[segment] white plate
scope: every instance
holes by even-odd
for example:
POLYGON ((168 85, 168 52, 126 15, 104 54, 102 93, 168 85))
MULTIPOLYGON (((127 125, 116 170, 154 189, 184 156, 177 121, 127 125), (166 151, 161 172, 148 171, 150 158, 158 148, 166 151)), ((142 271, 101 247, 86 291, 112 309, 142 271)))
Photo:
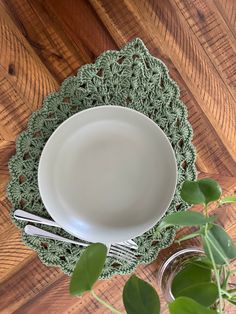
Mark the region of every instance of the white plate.
POLYGON ((43 203, 51 216, 63 229, 80 238, 93 242, 113 243, 130 239, 140 235, 155 225, 168 208, 174 194, 177 177, 177 169, 174 153, 170 143, 163 131, 151 120, 144 115, 134 110, 117 106, 100 106, 77 113, 60 125, 49 139, 44 148, 39 162, 38 177, 39 188, 43 203))

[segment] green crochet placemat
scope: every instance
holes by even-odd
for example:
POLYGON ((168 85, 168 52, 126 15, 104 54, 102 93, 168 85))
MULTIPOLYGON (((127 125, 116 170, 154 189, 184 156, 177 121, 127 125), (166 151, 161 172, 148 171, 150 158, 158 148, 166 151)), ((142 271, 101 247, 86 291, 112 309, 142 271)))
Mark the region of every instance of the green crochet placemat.
MULTIPOLYGON (((81 67, 76 76, 70 77, 63 82, 59 91, 53 93, 46 97, 42 108, 31 115, 27 130, 22 132, 16 140, 16 153, 9 162, 10 180, 7 192, 13 208, 20 208, 44 217, 49 217, 40 197, 38 188, 37 177, 38 162, 45 143, 56 128, 65 120, 79 111, 92 107, 102 105, 118 105, 132 108, 146 115, 158 124, 168 137, 175 151, 178 167, 178 181, 175 195, 167 213, 179 210, 186 210, 189 206, 181 200, 179 193, 181 185, 185 179, 192 180, 196 178, 195 159, 195 151, 191 142, 192 138, 192 129, 187 119, 187 109, 179 99, 180 95, 178 85, 169 77, 167 68, 161 61, 150 54, 141 39, 134 39, 119 51, 107 51, 100 55, 94 64, 88 64, 81 67)), ((139 263, 149 263, 157 257, 159 250, 170 245, 175 235, 175 229, 168 229, 161 233, 156 232, 156 227, 133 240, 138 244, 138 253, 139 257, 136 264, 108 257, 101 278, 107 278, 115 274, 122 274, 131 273, 139 263)), ((43 263, 52 266, 60 266, 65 273, 71 274, 77 261, 84 250, 78 246, 57 241, 28 236, 22 232, 23 240, 26 245, 36 250, 43 263)), ((39 225, 45 229, 73 239, 68 233, 58 228, 39 225)), ((15 224, 22 230, 26 223, 17 221, 12 218, 15 224)))

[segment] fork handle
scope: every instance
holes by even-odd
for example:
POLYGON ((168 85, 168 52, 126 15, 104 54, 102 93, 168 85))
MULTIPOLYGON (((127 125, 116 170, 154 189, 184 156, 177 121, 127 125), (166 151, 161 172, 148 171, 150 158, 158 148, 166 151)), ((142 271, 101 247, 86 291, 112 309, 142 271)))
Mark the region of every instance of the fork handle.
POLYGON ((57 227, 60 227, 56 222, 50 219, 44 218, 20 209, 16 209, 14 212, 14 218, 20 220, 26 221, 34 223, 40 223, 46 225, 57 227))
MULTIPOLYGON (((56 222, 50 219, 44 218, 20 209, 16 209, 14 212, 14 218, 18 220, 21 220, 26 221, 32 223, 44 224, 45 225, 52 226, 56 227, 61 228, 56 222)), ((118 243, 127 247, 132 248, 137 250, 138 247, 136 243, 132 240, 128 240, 126 241, 118 243)))
POLYGON ((58 235, 44 230, 40 228, 36 227, 32 225, 26 225, 24 229, 24 232, 29 235, 34 236, 46 238, 60 241, 74 244, 86 247, 90 244, 87 243, 84 243, 79 241, 75 241, 58 235))

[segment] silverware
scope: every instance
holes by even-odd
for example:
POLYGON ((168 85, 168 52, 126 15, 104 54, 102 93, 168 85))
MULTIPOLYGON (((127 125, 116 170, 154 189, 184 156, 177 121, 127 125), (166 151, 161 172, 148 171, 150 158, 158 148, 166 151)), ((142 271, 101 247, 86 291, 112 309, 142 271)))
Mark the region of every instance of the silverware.
MULTIPOLYGON (((25 233, 32 236, 36 236, 51 239, 61 241, 63 242, 75 244, 83 247, 87 247, 90 243, 84 243, 82 242, 69 239, 41 229, 32 225, 26 225, 24 229, 25 233)), ((113 257, 131 262, 135 262, 136 261, 136 257, 135 252, 133 252, 130 248, 123 246, 119 244, 115 244, 108 247, 108 256, 112 256, 113 257)))
POLYGON ((18 220, 21 220, 34 223, 38 223, 50 226, 58 227, 61 228, 56 222, 50 219, 44 218, 28 212, 24 211, 25 210, 16 209, 14 212, 14 218, 18 220))
MULTIPOLYGON (((62 228, 56 222, 50 219, 44 218, 28 212, 20 209, 16 209, 14 212, 14 218, 18 220, 21 220, 33 223, 37 223, 55 227, 62 228)), ((129 241, 125 241, 118 244, 126 246, 132 248, 137 250, 138 248, 137 244, 133 241, 131 240, 127 240, 129 241)))

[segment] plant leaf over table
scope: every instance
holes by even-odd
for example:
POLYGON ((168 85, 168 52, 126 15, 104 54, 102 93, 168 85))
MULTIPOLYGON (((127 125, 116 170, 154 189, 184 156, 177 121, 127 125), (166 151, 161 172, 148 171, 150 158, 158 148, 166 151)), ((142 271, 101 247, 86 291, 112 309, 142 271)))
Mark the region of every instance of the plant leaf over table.
POLYGON ((211 225, 207 233, 207 237, 203 237, 203 242, 204 248, 206 255, 210 258, 209 248, 208 247, 206 241, 209 245, 216 264, 218 264, 222 265, 227 264, 228 260, 228 259, 232 259, 236 257, 236 247, 233 241, 221 226, 214 224, 212 225, 211 225))
MULTIPOLYGON (((208 215, 208 204, 212 202, 216 202, 218 206, 228 203, 236 202, 236 196, 231 196, 221 197, 221 188, 217 182, 212 179, 206 178, 194 182, 190 181, 184 182, 181 192, 181 196, 184 201, 190 204, 202 204, 204 207, 204 214, 192 211, 173 213, 163 218, 157 229, 157 232, 169 227, 195 226, 196 230, 193 233, 185 235, 175 241, 179 243, 185 240, 199 236, 201 241, 206 255, 193 257, 187 260, 180 271, 175 275, 172 281, 171 290, 175 300, 168 305, 170 314, 223 314, 224 306, 223 300, 230 302, 232 306, 236 306, 236 289, 229 286, 229 280, 236 271, 229 268, 230 260, 236 257, 236 247, 233 241, 221 226, 215 223, 217 217, 208 215)), ((86 291, 90 291, 94 298, 106 307, 112 312, 118 314, 123 314, 121 312, 98 297, 92 288, 94 284, 98 279, 102 271, 105 261, 107 253, 107 247, 101 243, 92 244, 85 249, 78 262, 73 273, 70 284, 70 294, 80 296, 86 291)), ((157 293, 151 285, 134 275, 132 275, 125 285, 123 292, 123 300, 125 308, 128 314, 160 314, 160 301, 157 293)))
POLYGON ((221 188, 219 184, 214 180, 209 178, 205 178, 194 182, 192 181, 185 181, 183 184, 181 192, 181 198, 185 201, 190 204, 204 204, 206 205, 213 201, 215 201, 219 199, 221 195, 221 188))
POLYGON ((93 285, 98 279, 102 271, 105 261, 107 253, 107 249, 106 246, 100 243, 96 243, 90 245, 83 253, 78 261, 72 276, 70 284, 70 293, 73 295, 82 295, 86 291, 90 291, 93 285), (96 263, 93 262, 96 260, 96 263))
POLYGON ((233 203, 236 202, 236 196, 228 196, 221 198, 220 203, 221 204, 229 203, 233 203))
POLYGON ((175 225, 184 226, 199 226, 204 225, 211 222, 215 220, 215 216, 210 217, 206 217, 202 214, 197 212, 189 211, 185 211, 187 212, 179 212, 173 213, 165 217, 161 222, 158 227, 159 230, 171 226, 177 226, 175 225))
POLYGON ((132 314, 155 314, 160 312, 160 303, 159 298, 156 291, 151 285, 134 275, 133 274, 126 283, 124 287, 123 294, 123 300, 127 313, 132 314))

